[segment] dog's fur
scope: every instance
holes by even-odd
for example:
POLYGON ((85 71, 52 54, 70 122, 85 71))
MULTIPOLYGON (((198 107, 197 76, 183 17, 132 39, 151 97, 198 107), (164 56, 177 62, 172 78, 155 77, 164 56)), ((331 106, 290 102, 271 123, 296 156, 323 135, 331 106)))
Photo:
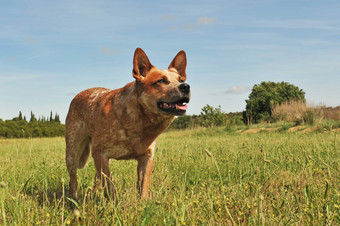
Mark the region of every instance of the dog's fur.
POLYGON ((134 55, 133 64, 133 76, 135 80, 122 88, 114 90, 103 88, 92 88, 81 92, 72 100, 66 120, 66 163, 70 178, 69 188, 71 197, 77 199, 77 169, 84 168, 91 151, 96 169, 96 180, 100 180, 110 195, 114 195, 115 191, 110 175, 109 164, 109 159, 136 159, 138 163, 137 171, 138 175, 138 187, 141 197, 145 198, 149 196, 150 179, 153 168, 153 162, 156 139, 171 123, 176 115, 183 115, 190 98, 190 86, 185 83, 186 77, 186 55, 183 50, 178 53, 167 70, 160 70, 153 66, 142 49, 137 48, 134 55))

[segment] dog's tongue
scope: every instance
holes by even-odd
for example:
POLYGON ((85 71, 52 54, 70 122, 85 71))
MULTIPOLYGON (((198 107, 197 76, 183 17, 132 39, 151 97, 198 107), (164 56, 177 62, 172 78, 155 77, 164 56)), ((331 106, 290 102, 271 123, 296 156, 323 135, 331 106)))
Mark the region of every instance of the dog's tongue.
POLYGON ((187 110, 187 105, 185 104, 183 105, 176 105, 177 108, 181 110, 187 110))

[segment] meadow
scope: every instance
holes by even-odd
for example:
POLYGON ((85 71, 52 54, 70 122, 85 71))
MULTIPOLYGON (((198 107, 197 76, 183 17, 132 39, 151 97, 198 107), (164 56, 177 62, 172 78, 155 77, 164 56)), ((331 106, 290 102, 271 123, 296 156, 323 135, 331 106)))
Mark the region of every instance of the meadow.
POLYGON ((115 200, 109 200, 103 197, 103 192, 94 192, 92 189, 95 172, 92 159, 85 168, 79 171, 79 189, 81 198, 77 202, 68 198, 68 176, 64 160, 65 152, 64 138, 0 139, 0 225, 234 225, 331 225, 340 224, 340 141, 338 132, 314 132, 308 133, 269 131, 247 134, 237 133, 223 127, 174 131, 169 131, 161 135, 158 141, 155 156, 155 168, 152 176, 151 195, 150 200, 140 200, 136 187, 136 161, 121 161, 111 160, 110 166, 117 193, 115 200))

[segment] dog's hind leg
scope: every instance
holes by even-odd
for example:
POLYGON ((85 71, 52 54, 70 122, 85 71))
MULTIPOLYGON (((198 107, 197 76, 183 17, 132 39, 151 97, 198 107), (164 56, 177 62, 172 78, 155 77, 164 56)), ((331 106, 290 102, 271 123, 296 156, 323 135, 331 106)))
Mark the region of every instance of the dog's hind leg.
POLYGON ((66 147, 66 163, 68 172, 70 177, 69 188, 69 194, 71 198, 76 199, 77 199, 78 195, 77 194, 77 189, 78 185, 77 178, 77 169, 78 163, 77 158, 74 153, 75 152, 73 145, 67 144, 66 147))
POLYGON ((89 146, 91 141, 90 137, 85 134, 80 123, 71 123, 67 124, 65 141, 66 139, 66 163, 70 178, 69 187, 69 194, 72 198, 76 199, 78 198, 77 191, 78 184, 77 179, 77 169, 84 166, 89 155, 90 150, 89 146))
POLYGON ((91 137, 86 137, 81 143, 79 148, 80 148, 81 153, 79 158, 78 165, 78 169, 79 169, 83 168, 86 164, 90 154, 91 148, 91 137))

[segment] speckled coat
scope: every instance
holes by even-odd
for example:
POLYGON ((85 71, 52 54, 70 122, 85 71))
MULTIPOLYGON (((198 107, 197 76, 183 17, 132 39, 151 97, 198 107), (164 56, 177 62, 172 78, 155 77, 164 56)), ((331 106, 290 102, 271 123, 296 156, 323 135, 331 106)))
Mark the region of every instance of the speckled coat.
POLYGON ((95 186, 100 184, 105 187, 110 195, 114 195, 115 190, 111 178, 109 168, 109 162, 111 158, 119 160, 124 159, 136 159, 138 163, 137 171, 138 175, 138 186, 142 199, 149 196, 150 179, 153 168, 153 161, 156 139, 171 123, 176 115, 181 115, 185 113, 186 105, 177 101, 188 102, 190 97, 190 87, 185 83, 186 77, 186 56, 184 51, 180 51, 174 59, 167 70, 160 70, 153 66, 142 49, 137 48, 135 52, 133 74, 135 81, 128 84, 122 88, 114 90, 103 88, 92 88, 81 92, 72 100, 66 120, 66 163, 70 178, 69 188, 71 197, 77 198, 77 170, 84 167, 91 152, 96 169, 96 181, 103 181, 99 183, 95 182, 95 186))

